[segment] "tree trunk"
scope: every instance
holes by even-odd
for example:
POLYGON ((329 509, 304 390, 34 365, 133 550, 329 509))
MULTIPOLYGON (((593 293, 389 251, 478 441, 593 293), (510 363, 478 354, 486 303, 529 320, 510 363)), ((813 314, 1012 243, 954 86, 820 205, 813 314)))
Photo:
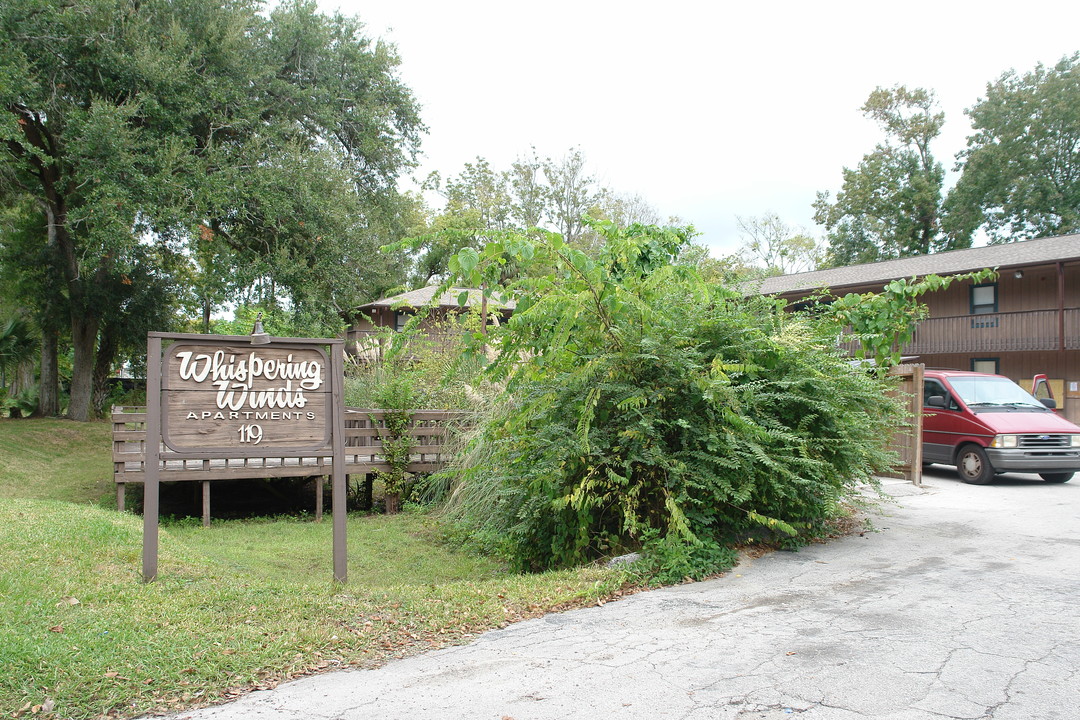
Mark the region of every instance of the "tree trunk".
POLYGON ((359 484, 358 501, 358 509, 364 511, 368 511, 372 510, 373 504, 373 495, 374 473, 367 473, 359 484))
POLYGON ((57 349, 58 344, 57 333, 51 330, 44 330, 42 337, 42 346, 38 406, 36 415, 42 417, 53 417, 60 415, 57 349))
POLYGON ((108 398, 110 389, 108 382, 116 352, 116 332, 112 325, 106 322, 102 328, 94 363, 92 385, 92 409, 95 416, 100 418, 104 413, 104 406, 108 398))
POLYGON ((80 265, 74 241, 66 225, 66 211, 59 199, 56 205, 50 204, 48 209, 50 242, 57 248, 68 292, 73 354, 72 376, 67 417, 73 420, 85 422, 91 420, 93 379, 97 338, 100 322, 100 317, 89 296, 88 289, 97 280, 100 284, 110 257, 103 257, 93 277, 87 277, 80 265))
POLYGON ((97 318, 87 315, 82 315, 73 310, 72 317, 72 326, 73 362, 69 404, 67 418, 78 421, 89 421, 91 417, 92 381, 95 362, 95 351, 99 322, 97 318))
POLYGON ((391 515, 398 514, 400 511, 400 493, 386 493, 384 497, 386 514, 391 515))

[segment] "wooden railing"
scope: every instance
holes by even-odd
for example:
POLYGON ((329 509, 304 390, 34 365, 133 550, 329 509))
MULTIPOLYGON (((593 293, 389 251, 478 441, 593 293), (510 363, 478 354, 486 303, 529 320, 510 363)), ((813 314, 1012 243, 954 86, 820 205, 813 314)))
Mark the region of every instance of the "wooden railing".
MULTIPOLYGON (((906 355, 923 355, 953 353, 990 353, 1016 351, 1043 351, 1059 349, 1063 337, 1065 349, 1080 349, 1080 309, 1073 308, 1064 310, 1064 335, 1060 334, 1058 310, 1044 310, 928 318, 918 323, 913 340, 902 348, 901 352, 906 355)), ((853 353, 858 344, 846 340, 841 346, 853 353)))
MULTIPOLYGON (((332 474, 332 449, 305 456, 269 454, 264 457, 240 459, 181 459, 161 443, 159 473, 160 481, 200 481, 204 483, 204 521, 208 521, 207 513, 210 481, 291 477, 320 477, 316 484, 316 516, 322 515, 322 491, 325 477, 332 474)), ((142 483, 145 475, 146 431, 146 408, 114 406, 112 410, 114 480, 116 484, 118 509, 123 511, 126 483, 142 483)), ((413 473, 432 472, 442 468, 449 459, 448 437, 451 432, 469 426, 472 413, 449 410, 413 410, 409 434, 415 439, 407 471, 413 473)), ((386 433, 383 409, 346 408, 345 425, 345 461, 347 474, 365 474, 390 469, 382 454, 382 435, 386 433)))
POLYGON ((1033 311, 960 316, 925 319, 918 324, 913 342, 904 347, 903 353, 910 354, 952 353, 971 352, 975 353, 1015 351, 1057 350, 1059 341, 1058 334, 1059 315, 1056 310, 1033 311))

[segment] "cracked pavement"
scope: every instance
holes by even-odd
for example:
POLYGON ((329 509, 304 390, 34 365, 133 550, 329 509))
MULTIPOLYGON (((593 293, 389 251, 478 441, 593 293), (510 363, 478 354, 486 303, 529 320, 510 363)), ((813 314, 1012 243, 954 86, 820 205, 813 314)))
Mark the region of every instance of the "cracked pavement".
POLYGON ((634 595, 602 606, 550 615, 486 633, 469 644, 396 661, 374 670, 345 670, 307 678, 250 694, 230 704, 174 715, 175 720, 351 720, 380 719, 557 720, 575 718, 714 720, 769 720, 797 716, 805 720, 939 720, 944 719, 1047 720, 1075 718, 1080 699, 1080 479, 1061 485, 1043 483, 1035 476, 1006 475, 990 486, 964 486, 951 469, 934 467, 926 472, 923 491, 897 481, 886 481, 886 491, 897 499, 872 518, 873 531, 800 550, 746 560, 723 578, 634 595))

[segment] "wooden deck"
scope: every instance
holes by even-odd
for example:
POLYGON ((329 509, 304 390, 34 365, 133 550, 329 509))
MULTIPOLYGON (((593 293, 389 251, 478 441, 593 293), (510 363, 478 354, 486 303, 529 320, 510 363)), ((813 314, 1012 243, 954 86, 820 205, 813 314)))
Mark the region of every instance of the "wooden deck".
MULTIPOLYGON (((204 524, 209 521, 209 482, 214 481, 292 477, 311 477, 316 479, 316 516, 321 519, 324 479, 332 473, 332 453, 328 446, 324 452, 301 456, 269 455, 265 457, 237 459, 194 457, 188 454, 174 452, 162 444, 160 451, 159 477, 162 482, 181 481, 199 481, 203 483, 203 506, 204 524)), ((114 406, 111 413, 114 473, 118 509, 123 512, 126 483, 142 483, 145 474, 146 430, 146 408, 114 406)), ((433 472, 442 468, 449 458, 446 443, 449 432, 470 425, 472 415, 466 411, 416 410, 412 414, 410 434, 415 440, 408 471, 415 473, 433 472)), ((346 408, 345 425, 346 446, 345 451, 346 474, 366 474, 390 469, 381 454, 382 444, 381 435, 386 432, 382 409, 346 408)))

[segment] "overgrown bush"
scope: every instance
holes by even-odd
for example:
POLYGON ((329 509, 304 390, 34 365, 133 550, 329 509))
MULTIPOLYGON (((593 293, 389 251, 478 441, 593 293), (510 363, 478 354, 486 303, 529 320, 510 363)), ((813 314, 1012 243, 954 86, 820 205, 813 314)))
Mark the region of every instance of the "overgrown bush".
POLYGON ((387 328, 376 344, 384 350, 378 359, 356 357, 348 364, 345 381, 345 404, 351 407, 385 410, 385 427, 379 432, 384 456, 391 468, 367 478, 357 477, 350 491, 358 508, 371 509, 371 490, 373 481, 382 484, 387 513, 397 512, 402 501, 434 502, 445 494, 445 484, 429 484, 426 476, 414 477, 406 471, 414 444, 409 432, 413 409, 467 409, 477 406, 485 389, 480 360, 465 353, 465 335, 479 331, 479 317, 472 312, 462 316, 433 320, 420 327, 417 322, 400 333, 387 328))
POLYGON ((604 256, 596 262, 550 234, 539 243, 512 237, 481 252, 465 251, 450 265, 477 286, 504 253, 546 269, 513 285, 519 308, 497 339, 500 355, 490 373, 507 384, 508 394, 476 432, 461 462, 448 472, 455 483, 447 514, 481 534, 507 537, 508 558, 519 571, 573 564, 646 546, 662 549, 672 574, 693 577, 719 570, 729 555, 713 551, 763 533, 798 538, 815 532, 856 485, 891 464, 883 443, 897 419, 898 407, 884 395, 882 381, 855 369, 834 349, 838 329, 832 321, 786 314, 776 302, 705 284, 691 269, 670 264, 689 234, 683 231, 635 226, 625 230, 597 223, 606 240, 604 256))
POLYGON ((417 325, 409 326, 401 333, 387 328, 377 343, 386 350, 379 359, 355 358, 347 365, 345 383, 345 403, 352 407, 375 408, 386 407, 384 395, 388 386, 408 385, 414 408, 467 409, 476 405, 483 386, 481 360, 465 353, 466 337, 479 330, 479 318, 474 312, 429 322, 422 328, 417 325))
POLYGON ((377 472, 375 479, 382 482, 384 487, 386 510, 389 515, 399 512, 402 493, 409 475, 407 469, 415 440, 409 432, 416 403, 416 393, 411 379, 406 374, 391 378, 376 390, 375 399, 378 407, 384 409, 383 418, 384 426, 379 429, 382 450, 381 455, 389 466, 387 470, 377 472))

